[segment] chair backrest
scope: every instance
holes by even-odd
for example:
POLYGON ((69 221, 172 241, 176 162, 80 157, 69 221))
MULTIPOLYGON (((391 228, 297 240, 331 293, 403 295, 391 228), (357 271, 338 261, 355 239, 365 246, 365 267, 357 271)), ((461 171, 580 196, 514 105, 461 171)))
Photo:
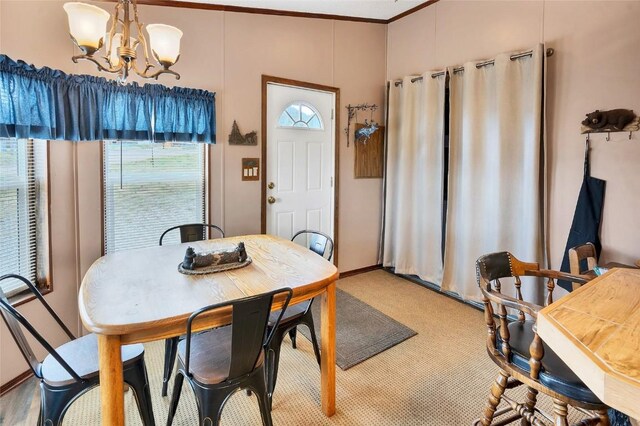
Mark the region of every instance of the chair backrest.
MULTIPOLYGON (((589 242, 569 249, 568 254, 570 266, 570 271, 572 275, 578 275, 590 270, 593 270, 597 265, 597 253, 594 244, 589 242)), ((573 282, 573 290, 575 290, 583 284, 573 282)))
MULTIPOLYGON (((532 276, 546 279, 546 288, 547 292, 546 305, 553 303, 553 294, 556 280, 560 279, 583 283, 587 282, 586 278, 564 273, 559 271, 540 269, 539 264, 522 262, 508 252, 498 252, 482 256, 476 261, 476 271, 477 281, 483 296, 484 311, 488 334, 486 342, 489 353, 497 360, 504 363, 511 363, 511 348, 509 343, 510 335, 508 324, 507 309, 511 308, 517 310, 517 320, 524 324, 527 314, 535 320, 542 306, 523 300, 521 288, 522 283, 521 276, 532 276), (513 278, 515 289, 515 296, 504 294, 500 279, 513 278), (500 352, 496 346, 496 327, 492 302, 497 304, 500 329, 500 352)), ((533 379, 537 380, 541 365, 540 361, 544 354, 542 342, 533 326, 534 335, 530 349, 531 356, 530 363, 530 374, 533 379)))
POLYGON ((253 371, 262 350, 267 348, 291 299, 293 292, 291 288, 282 288, 273 291, 228 302, 213 305, 202 308, 192 314, 188 319, 185 354, 185 369, 187 374, 191 374, 189 368, 193 321, 202 314, 215 310, 231 309, 232 341, 230 359, 230 366, 228 380, 243 376, 253 371), (268 332, 268 322, 274 298, 284 299, 280 313, 269 334, 268 332))
POLYGON ((303 230, 298 232, 292 237, 291 241, 296 241, 296 237, 299 241, 304 242, 304 245, 312 251, 316 253, 330 261, 332 257, 334 246, 333 240, 327 235, 321 232, 312 230, 303 230), (302 239, 306 238, 306 240, 302 239))
POLYGON ((207 239, 207 231, 209 231, 210 238, 216 230, 221 235, 220 238, 224 238, 225 234, 221 228, 215 225, 209 224, 197 224, 185 224, 172 227, 164 231, 159 240, 159 245, 162 246, 165 235, 171 231, 179 229, 181 243, 200 241, 207 239))
MULTIPOLYGON (((41 363, 36 357, 23 332, 23 328, 29 332, 47 352, 51 354, 66 371, 77 381, 82 381, 78 374, 74 371, 49 343, 29 322, 25 317, 12 306, 6 297, 0 285, 0 312, 11 334, 25 359, 37 378, 42 378, 41 369, 41 363)), ((45 300, 39 290, 28 280, 20 275, 12 274, 8 274, 0 277, 0 282, 9 279, 16 279, 22 281, 28 288, 32 294, 36 297, 71 340, 76 339, 70 331, 45 300)))

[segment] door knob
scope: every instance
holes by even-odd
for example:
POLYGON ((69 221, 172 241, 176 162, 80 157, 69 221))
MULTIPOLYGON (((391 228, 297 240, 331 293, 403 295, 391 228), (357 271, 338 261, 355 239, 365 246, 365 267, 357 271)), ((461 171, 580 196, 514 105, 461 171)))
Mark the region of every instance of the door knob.
POLYGON ((270 189, 273 189, 275 186, 276 185, 272 182, 271 181, 268 185, 269 190, 270 189))
POLYGON ((276 200, 273 196, 269 196, 267 199, 267 202, 270 204, 272 204, 276 202, 276 200))

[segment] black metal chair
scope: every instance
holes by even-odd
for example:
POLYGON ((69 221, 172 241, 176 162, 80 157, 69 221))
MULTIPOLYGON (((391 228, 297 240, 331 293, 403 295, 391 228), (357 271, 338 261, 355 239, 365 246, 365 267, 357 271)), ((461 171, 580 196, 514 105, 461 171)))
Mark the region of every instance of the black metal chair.
POLYGON ((178 345, 178 355, 179 369, 175 379, 168 417, 167 426, 171 425, 178 405, 184 378, 188 380, 195 394, 199 415, 199 424, 214 426, 219 424, 221 412, 226 401, 234 392, 244 389, 250 390, 257 396, 264 425, 271 426, 272 423, 265 371, 265 361, 268 369, 273 362, 273 353, 268 350, 269 344, 280 321, 282 314, 286 309, 293 293, 291 288, 283 288, 266 293, 202 308, 192 314, 188 319, 186 338, 178 345), (199 316, 215 310, 227 310, 231 308, 231 324, 199 333, 192 333, 193 323, 199 316), (273 302, 276 297, 284 300, 281 312, 270 332, 267 326, 273 302))
POLYGON ((182 243, 196 241, 201 241, 207 239, 207 230, 210 239, 213 231, 217 231, 221 234, 220 239, 225 237, 224 231, 218 226, 210 224, 197 224, 185 224, 172 227, 164 231, 160 237, 158 245, 163 246, 163 240, 168 233, 174 230, 178 229, 180 233, 180 242, 182 243))
MULTIPOLYGON (((221 239, 225 237, 224 231, 218 226, 210 224, 185 224, 172 227, 164 231, 160 237, 159 244, 161 247, 166 234, 177 229, 180 233, 180 242, 183 243, 197 241, 201 241, 207 239, 207 231, 210 238, 214 231, 218 231, 221 239)), ((175 362, 178 343, 182 336, 165 339, 165 359, 163 377, 163 384, 161 394, 163 396, 167 396, 167 390, 168 384, 175 362)))
MULTIPOLYGON (((10 332, 35 376, 40 379, 40 411, 38 425, 55 426, 60 425, 67 410, 72 403, 83 394, 99 384, 99 373, 97 339, 93 333, 76 339, 49 305, 35 286, 24 277, 13 274, 0 276, 0 282, 7 279, 14 279, 22 281, 39 301, 71 340, 56 349, 33 327, 27 319, 10 304, 0 286, 0 312, 10 332), (22 329, 27 330, 48 353, 42 363, 37 359, 22 329)), ((144 348, 142 344, 122 346, 122 355, 124 380, 133 390, 143 424, 149 426, 155 425, 149 386, 144 359, 144 348)))
POLYGON ((609 426, 607 408, 579 378, 541 339, 537 333, 536 322, 538 313, 543 307, 524 300, 521 291, 521 276, 539 277, 546 280, 546 306, 553 302, 553 291, 559 279, 585 284, 586 277, 572 275, 557 271, 540 269, 538 264, 522 262, 506 251, 481 256, 476 263, 478 284, 482 293, 488 334, 486 339, 487 351, 490 357, 500 368, 499 375, 494 382, 481 418, 473 425, 507 425, 521 418, 521 424, 541 426, 552 420, 555 425, 567 425, 567 406, 571 405, 583 413, 594 414, 591 418, 581 421, 579 425, 590 425, 609 426), (553 418, 535 407, 539 391, 553 398, 553 418), (523 384, 528 387, 524 402, 518 402, 505 394, 505 390, 514 388, 523 384), (515 290, 515 296, 507 295, 502 285, 512 280, 515 290), (508 309, 513 309, 518 317, 509 322, 508 309), (505 408, 496 410, 501 401, 507 402, 505 408), (511 416, 494 420, 510 411, 514 412, 511 416), (497 327, 493 303, 497 306, 497 327))
MULTIPOLYGON (((293 305, 286 310, 279 324, 275 328, 274 337, 270 344, 269 348, 274 354, 274 361, 273 368, 267 373, 270 375, 269 382, 272 387, 269 390, 269 394, 272 395, 276 386, 280 351, 280 347, 285 336, 289 334, 294 349, 296 345, 297 326, 304 325, 309 329, 313 348, 317 362, 320 366, 320 352, 314 325, 311 307, 313 299, 293 305)), ((334 244, 332 239, 327 235, 318 231, 308 230, 303 230, 298 232, 293 236, 291 242, 297 240, 314 252, 330 261, 332 257, 334 244), (301 242, 300 239, 307 239, 301 242)), ((276 311, 271 314, 269 325, 270 328, 274 328, 275 320, 282 312, 276 311)))

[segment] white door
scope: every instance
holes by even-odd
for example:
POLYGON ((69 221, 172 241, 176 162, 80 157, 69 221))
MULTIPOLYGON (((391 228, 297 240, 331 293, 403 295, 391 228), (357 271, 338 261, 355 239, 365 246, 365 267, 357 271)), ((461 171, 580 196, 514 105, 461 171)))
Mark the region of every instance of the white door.
POLYGON ((305 229, 318 230, 327 234, 333 238, 334 222, 334 178, 335 122, 333 118, 333 109, 335 102, 334 93, 268 83, 267 88, 267 180, 266 233, 290 239, 296 231, 305 229))

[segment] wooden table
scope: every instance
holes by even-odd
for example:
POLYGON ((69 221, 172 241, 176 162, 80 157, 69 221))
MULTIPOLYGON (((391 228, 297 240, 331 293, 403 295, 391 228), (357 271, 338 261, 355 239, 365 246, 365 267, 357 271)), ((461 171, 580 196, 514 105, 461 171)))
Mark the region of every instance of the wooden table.
MULTIPOLYGON (((169 245, 109 254, 97 260, 86 273, 79 294, 79 306, 80 316, 85 327, 98 335, 102 424, 111 426, 124 425, 123 373, 120 353, 122 344, 152 341, 180 335, 186 332, 186 320, 192 312, 204 306, 252 295, 283 287, 292 287, 293 293, 292 304, 321 295, 321 403, 323 412, 328 416, 335 414, 335 282, 339 276, 335 266, 306 248, 281 238, 264 235, 253 235, 175 245, 169 245), (188 246, 193 246, 197 251, 227 248, 244 240, 247 252, 254 262, 244 268, 213 274, 194 276, 180 274, 177 269, 188 246)), ((212 315, 197 328, 203 329, 228 323, 230 319, 212 315)), ((283 302, 276 302, 273 309, 278 309, 283 302)))
POLYGON ((543 340, 580 378, 604 403, 635 418, 640 418, 640 270, 615 268, 541 310, 537 320, 537 330, 543 340))

